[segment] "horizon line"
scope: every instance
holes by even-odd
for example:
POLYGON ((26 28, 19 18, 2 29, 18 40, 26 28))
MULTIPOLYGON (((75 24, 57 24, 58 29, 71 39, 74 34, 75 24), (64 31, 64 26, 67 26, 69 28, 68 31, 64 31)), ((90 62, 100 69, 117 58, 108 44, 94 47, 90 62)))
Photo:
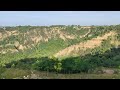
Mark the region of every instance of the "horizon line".
POLYGON ((71 25, 76 26, 107 26, 116 25, 120 25, 120 24, 116 24, 104 25, 86 25, 74 24, 65 25, 63 24, 54 24, 52 25, 0 25, 0 27, 11 27, 24 26, 49 26, 47 27, 52 26, 73 26, 71 25))

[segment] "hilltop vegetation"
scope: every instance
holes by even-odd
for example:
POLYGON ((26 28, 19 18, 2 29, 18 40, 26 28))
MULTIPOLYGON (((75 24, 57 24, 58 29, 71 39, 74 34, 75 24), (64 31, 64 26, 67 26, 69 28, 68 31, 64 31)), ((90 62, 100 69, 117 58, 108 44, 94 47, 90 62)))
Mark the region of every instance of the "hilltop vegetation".
MULTIPOLYGON (((22 26, 10 27, 0 28, 0 66, 1 68, 0 73, 4 73, 7 69, 11 70, 13 69, 24 70, 29 71, 27 70, 45 71, 61 73, 80 73, 82 72, 87 73, 91 73, 95 71, 98 68, 104 67, 105 68, 114 68, 119 69, 120 67, 120 25, 102 26, 89 26, 71 25, 67 26, 63 25, 54 25, 52 26, 22 26)), ((25 73, 24 71, 25 75, 30 72, 25 73)), ((23 71, 18 72, 19 73, 23 71)))

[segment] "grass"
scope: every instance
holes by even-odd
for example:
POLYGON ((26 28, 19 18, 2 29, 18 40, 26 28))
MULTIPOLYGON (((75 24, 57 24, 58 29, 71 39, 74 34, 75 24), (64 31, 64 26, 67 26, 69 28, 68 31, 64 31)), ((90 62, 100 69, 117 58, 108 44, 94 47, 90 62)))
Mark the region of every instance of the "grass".
POLYGON ((30 74, 30 71, 26 70, 15 69, 9 68, 11 69, 7 69, 2 73, 0 75, 1 80, 2 78, 9 79, 18 78, 22 78, 22 77, 27 75, 30 74))
POLYGON ((84 73, 70 74, 58 74, 51 72, 47 73, 49 72, 43 71, 31 71, 34 73, 32 74, 30 70, 25 70, 17 69, 9 68, 11 69, 7 69, 0 75, 2 76, 1 79, 3 78, 8 79, 25 79, 22 77, 26 76, 30 76, 31 77, 27 79, 120 79, 120 74, 88 74, 84 73), (32 76, 35 75, 34 77, 32 76))

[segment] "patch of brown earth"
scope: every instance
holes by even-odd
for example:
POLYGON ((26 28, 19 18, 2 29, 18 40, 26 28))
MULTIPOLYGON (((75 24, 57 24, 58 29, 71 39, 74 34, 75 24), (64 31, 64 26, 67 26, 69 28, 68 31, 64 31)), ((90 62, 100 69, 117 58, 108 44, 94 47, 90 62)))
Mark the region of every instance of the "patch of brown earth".
POLYGON ((35 37, 31 38, 34 43, 38 43, 41 39, 40 37, 35 37))
POLYGON ((47 38, 43 40, 47 41, 49 41, 47 40, 52 38, 53 35, 55 39, 56 37, 56 36, 64 40, 65 41, 67 39, 74 39, 76 37, 73 35, 69 35, 62 31, 60 30, 62 29, 54 28, 50 31, 45 30, 44 33, 47 35, 48 39, 47 38))
POLYGON ((92 49, 101 45, 102 40, 104 40, 108 38, 108 36, 111 36, 116 34, 117 33, 110 31, 112 32, 107 33, 101 37, 99 36, 96 38, 94 38, 85 42, 82 42, 78 44, 74 45, 71 46, 66 48, 61 51, 60 51, 53 56, 57 57, 62 56, 66 56, 72 53, 73 52, 78 52, 80 48, 81 49, 86 50, 88 48, 92 49))
POLYGON ((17 41, 13 44, 17 47, 20 45, 18 41, 17 41))
POLYGON ((25 48, 25 46, 21 45, 17 48, 20 50, 24 50, 25 48))
POLYGON ((2 35, 2 33, 0 33, 0 41, 12 35, 19 35, 18 31, 4 31, 7 32, 2 35))
POLYGON ((11 31, 12 35, 19 35, 19 32, 17 31, 11 31))

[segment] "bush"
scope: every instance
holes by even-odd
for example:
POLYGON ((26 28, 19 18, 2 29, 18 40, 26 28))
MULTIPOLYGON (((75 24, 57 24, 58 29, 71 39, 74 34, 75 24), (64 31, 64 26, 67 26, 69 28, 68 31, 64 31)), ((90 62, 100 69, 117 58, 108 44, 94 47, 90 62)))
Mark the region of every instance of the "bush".
POLYGON ((78 64, 77 62, 77 65, 76 70, 77 68, 79 72, 88 72, 88 71, 93 69, 93 67, 89 62, 81 60, 78 64))
POLYGON ((94 65, 90 64, 88 61, 82 60, 79 58, 73 59, 75 58, 71 59, 73 58, 69 59, 71 58, 67 59, 66 59, 62 61, 62 70, 63 72, 72 73, 86 72, 87 72, 93 69, 94 69, 94 65))
POLYGON ((68 73, 69 72, 70 73, 74 72, 76 68, 76 64, 74 59, 67 58, 69 59, 62 60, 62 72, 68 73))
POLYGON ((52 60, 48 58, 43 58, 45 59, 38 59, 33 65, 33 69, 37 70, 48 71, 54 71, 54 62, 55 64, 54 60, 52 60))

